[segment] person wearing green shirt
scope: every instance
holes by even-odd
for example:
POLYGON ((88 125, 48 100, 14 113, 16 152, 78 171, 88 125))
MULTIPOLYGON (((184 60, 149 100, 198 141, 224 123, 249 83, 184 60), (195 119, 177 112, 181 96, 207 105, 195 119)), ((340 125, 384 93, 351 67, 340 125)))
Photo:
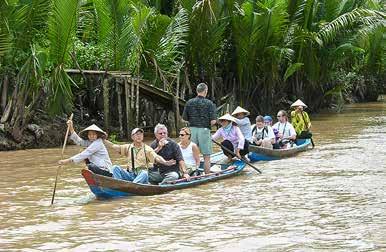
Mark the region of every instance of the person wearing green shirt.
POLYGON ((312 137, 312 133, 310 131, 311 126, 311 122, 308 113, 303 110, 307 107, 299 98, 298 100, 291 105, 291 108, 295 108, 295 110, 291 112, 291 122, 293 126, 295 129, 297 135, 297 139, 311 138, 312 137))

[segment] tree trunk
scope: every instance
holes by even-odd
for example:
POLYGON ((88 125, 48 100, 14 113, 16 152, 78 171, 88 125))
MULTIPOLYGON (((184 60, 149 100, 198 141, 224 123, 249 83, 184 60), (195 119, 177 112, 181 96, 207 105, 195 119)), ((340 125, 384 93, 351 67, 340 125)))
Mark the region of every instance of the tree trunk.
POLYGON ((129 123, 130 115, 130 110, 131 112, 130 105, 130 92, 129 94, 130 87, 127 78, 124 78, 125 93, 125 97, 126 113, 126 130, 128 140, 130 137, 130 121, 129 123))
POLYGON ((6 111, 5 110, 7 103, 7 98, 8 90, 9 80, 7 75, 5 75, 3 81, 2 89, 1 100, 1 111, 2 113, 6 111))
POLYGON ((105 131, 109 131, 109 80, 108 78, 104 78, 103 81, 103 92, 104 110, 104 129, 105 131))
POLYGON ((122 103, 121 98, 122 92, 121 83, 117 82, 116 83, 116 89, 118 101, 118 114, 119 126, 120 134, 124 133, 123 132, 123 120, 122 107, 122 103))
POLYGON ((177 73, 176 88, 176 94, 174 98, 174 107, 175 107, 174 111, 175 115, 175 119, 176 135, 178 134, 180 126, 180 121, 181 121, 180 117, 179 102, 179 97, 180 79, 180 73, 179 69, 177 73))
POLYGON ((139 100, 140 102, 139 87, 140 81, 139 76, 138 76, 136 88, 136 108, 135 106, 136 110, 135 117, 136 121, 135 119, 136 125, 134 126, 138 127, 139 123, 139 100))
POLYGON ((80 118, 82 122, 84 119, 84 110, 82 98, 82 95, 78 95, 79 104, 80 108, 80 118))
POLYGON ((185 65, 184 71, 185 79, 185 83, 188 88, 188 93, 190 98, 191 96, 193 93, 193 92, 189 79, 189 75, 187 67, 185 65))
POLYGON ((11 116, 12 112, 12 107, 13 109, 14 104, 16 101, 18 93, 18 86, 17 84, 14 90, 11 98, 8 102, 4 112, 1 118, 0 123, 4 123, 8 121, 10 116, 11 116))
POLYGON ((134 127, 135 121, 135 114, 134 116, 135 110, 134 112, 135 106, 135 83, 134 78, 132 78, 131 85, 130 102, 131 100, 130 111, 130 129, 136 128, 134 127))
POLYGON ((215 80, 213 76, 211 78, 211 100, 214 101, 215 97, 215 87, 216 89, 215 80))

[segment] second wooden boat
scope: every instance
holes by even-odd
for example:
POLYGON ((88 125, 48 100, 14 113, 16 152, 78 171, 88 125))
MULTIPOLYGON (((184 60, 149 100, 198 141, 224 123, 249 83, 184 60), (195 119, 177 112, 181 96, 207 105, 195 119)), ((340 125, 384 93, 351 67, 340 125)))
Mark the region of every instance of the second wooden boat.
POLYGON ((307 150, 311 144, 311 140, 309 139, 300 139, 298 140, 297 141, 297 145, 293 147, 285 149, 270 149, 252 145, 249 146, 250 153, 248 157, 249 157, 251 161, 267 161, 274 160, 286 157, 290 157, 295 155, 300 152, 303 151, 307 150))

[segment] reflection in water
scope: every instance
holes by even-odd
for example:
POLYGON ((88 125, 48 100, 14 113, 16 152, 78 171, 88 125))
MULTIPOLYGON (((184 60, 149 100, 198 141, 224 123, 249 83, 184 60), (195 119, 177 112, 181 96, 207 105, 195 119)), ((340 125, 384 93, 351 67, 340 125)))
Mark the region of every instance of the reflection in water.
MULTIPOLYGON (((60 174, 54 206, 50 204, 57 166, 56 162, 60 157, 60 149, 31 150, 0 153, 0 205, 0 251, 33 249, 43 251, 71 250, 76 251, 134 250, 243 251, 307 251, 314 250, 369 251, 386 251, 386 170, 386 151, 384 147, 386 139, 386 104, 382 103, 351 105, 343 114, 321 114, 313 117, 313 129, 316 148, 292 158, 256 164, 264 173, 260 175, 250 168, 240 176, 216 183, 157 196, 128 198, 106 201, 96 200, 79 174, 82 166, 65 167, 60 174)), ((66 157, 79 151, 79 147, 71 146, 66 151, 66 157)), ((126 161, 111 152, 115 161, 122 164, 126 161)))

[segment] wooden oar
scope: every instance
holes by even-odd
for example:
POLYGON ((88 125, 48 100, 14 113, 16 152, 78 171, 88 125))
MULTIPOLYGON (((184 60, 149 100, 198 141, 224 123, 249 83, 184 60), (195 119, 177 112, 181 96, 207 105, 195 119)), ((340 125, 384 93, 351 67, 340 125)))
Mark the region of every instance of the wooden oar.
MULTIPOLYGON (((241 156, 241 160, 243 161, 255 170, 261 174, 262 172, 248 161, 248 160, 241 156)), ((224 149, 225 150, 230 153, 237 157, 237 156, 234 152, 230 150, 220 143, 212 139, 213 142, 224 149)))
MULTIPOLYGON (((53 204, 56 190, 57 182, 61 165, 59 165, 57 170, 55 182, 54 187, 53 193, 51 201, 51 205, 53 204)), ((61 159, 63 159, 63 157, 66 145, 69 132, 69 126, 67 126, 66 134, 65 137, 62 149, 61 155, 61 159)), ((73 113, 72 113, 69 118, 69 120, 72 120, 73 116, 73 113)))
POLYGON ((315 146, 314 142, 312 137, 309 139, 311 140, 312 148, 316 147, 315 146))

